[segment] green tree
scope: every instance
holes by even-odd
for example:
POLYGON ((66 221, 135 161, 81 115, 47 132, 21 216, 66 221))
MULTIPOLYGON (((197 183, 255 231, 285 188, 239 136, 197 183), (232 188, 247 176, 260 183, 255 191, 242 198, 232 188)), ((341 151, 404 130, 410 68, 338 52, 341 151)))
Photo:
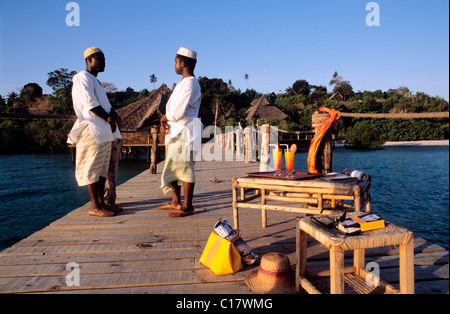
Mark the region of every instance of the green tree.
POLYGON ((74 71, 70 71, 69 73, 69 70, 64 68, 60 68, 60 69, 48 73, 48 79, 46 83, 49 86, 55 91, 59 89, 63 89, 67 91, 70 91, 72 87, 72 80, 73 76, 78 72, 74 71))
POLYGON ((407 87, 401 86, 403 87, 398 87, 396 90, 398 94, 404 97, 408 97, 412 94, 411 93, 408 87, 407 87))
POLYGON ((334 72, 333 76, 329 83, 330 87, 334 85, 333 92, 335 93, 339 93, 345 98, 343 99, 348 99, 354 95, 354 92, 352 87, 349 81, 345 81, 342 77, 338 75, 338 72, 334 72))
POLYGON ((22 151, 24 147, 29 147, 30 143, 30 139, 25 132, 25 120, 0 120, 0 153, 17 153, 22 151))
MULTIPOLYGON (((267 122, 272 126, 277 126, 279 129, 289 131, 297 131, 299 130, 299 126, 297 123, 288 121, 284 119, 274 119, 267 122)), ((260 124, 263 124, 261 121, 260 124)))
POLYGON ((349 107, 349 108, 352 112, 359 113, 381 113, 383 109, 383 105, 374 98, 370 96, 369 97, 365 97, 363 101, 362 102, 356 101, 352 103, 349 107))
POLYGON ((55 115, 74 115, 75 113, 73 107, 72 97, 70 93, 63 89, 56 90, 52 95, 48 95, 47 98, 50 108, 47 113, 55 115))
POLYGON ((319 105, 316 103, 312 104, 310 104, 305 106, 300 115, 298 122, 300 130, 311 130, 312 128, 312 114, 319 109, 319 105))
POLYGON ((42 96, 43 93, 43 89, 36 83, 27 83, 22 89, 20 95, 20 97, 26 106, 27 106, 37 98, 42 96))
POLYGON ((309 95, 311 91, 311 87, 309 83, 306 80, 302 79, 303 80, 298 80, 292 85, 292 89, 300 95, 307 96, 309 95))
POLYGON ((375 149, 378 148, 385 143, 385 142, 374 127, 367 121, 362 121, 356 123, 347 133, 345 137, 347 144, 352 147, 357 148, 375 149))
POLYGON ((147 90, 149 89, 144 89, 140 91, 139 94, 139 99, 142 99, 147 97, 150 96, 150 91, 147 90))
POLYGON ((313 91, 309 94, 310 103, 315 103, 320 100, 325 98, 327 94, 327 88, 324 86, 312 86, 313 91))
POLYGON ((75 121, 53 120, 47 120, 41 121, 37 120, 39 121, 34 121, 29 124, 26 129, 29 136, 33 141, 33 145, 37 147, 41 151, 51 153, 68 152, 66 141, 67 141, 67 135, 70 131, 75 121))
POLYGON ((54 90, 54 93, 48 97, 48 100, 51 108, 49 113, 53 114, 66 115, 71 115, 75 114, 73 108, 71 93, 73 83, 72 82, 73 77, 76 73, 76 71, 70 71, 64 68, 59 69, 48 73, 48 79, 46 83, 49 86, 54 90))
POLYGON ((0 96, 0 112, 5 112, 7 110, 7 106, 6 102, 2 96, 1 94, 0 96))
POLYGON ((284 95, 278 96, 274 103, 277 107, 282 110, 285 114, 289 115, 293 122, 294 121, 298 121, 300 118, 301 108, 301 104, 305 104, 307 97, 304 95, 299 94, 299 95, 288 96, 284 95))
POLYGON ((231 92, 228 87, 226 83, 221 79, 216 78, 210 79, 206 77, 201 77, 200 76, 198 80, 202 91, 202 99, 201 106, 202 106, 215 112, 217 103, 219 106, 219 115, 226 115, 231 109, 233 104, 231 100, 231 92))

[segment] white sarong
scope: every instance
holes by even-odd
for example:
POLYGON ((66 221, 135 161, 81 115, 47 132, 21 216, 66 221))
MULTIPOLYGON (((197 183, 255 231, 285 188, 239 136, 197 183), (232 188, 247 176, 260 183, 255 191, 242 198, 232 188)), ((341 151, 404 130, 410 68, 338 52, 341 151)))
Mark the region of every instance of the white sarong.
POLYGON ((84 186, 98 182, 100 177, 107 177, 109 165, 111 157, 111 142, 106 142, 101 144, 97 144, 95 137, 89 134, 89 129, 87 126, 79 133, 76 148, 76 167, 75 174, 76 180, 79 186, 84 186))

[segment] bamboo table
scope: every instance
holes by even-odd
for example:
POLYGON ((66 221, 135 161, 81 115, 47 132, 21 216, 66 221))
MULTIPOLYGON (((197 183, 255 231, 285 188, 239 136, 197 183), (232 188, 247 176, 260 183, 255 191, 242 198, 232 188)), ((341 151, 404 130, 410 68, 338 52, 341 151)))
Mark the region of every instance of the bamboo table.
POLYGON ((239 228, 239 208, 257 209, 262 211, 262 227, 267 228, 267 219, 266 210, 273 210, 309 214, 318 214, 329 215, 336 212, 336 201, 348 201, 353 202, 352 210, 360 212, 364 206, 366 212, 370 212, 370 192, 371 178, 369 176, 363 180, 353 179, 341 181, 339 180, 328 181, 323 178, 319 178, 303 180, 288 180, 276 178, 248 177, 233 178, 232 182, 234 229, 239 228), (246 197, 246 190, 256 190, 256 195, 246 197), (282 202, 277 204, 267 204, 267 200, 273 200, 282 202), (323 205, 326 200, 330 200, 330 205, 327 207, 323 205), (259 203, 250 203, 251 201, 260 199, 259 203), (240 201, 237 196, 239 189, 241 193, 240 201))
MULTIPOLYGON (((328 217, 305 217, 299 220, 297 228, 297 245, 296 284, 297 290, 301 287, 309 293, 321 293, 319 286, 310 278, 318 277, 318 274, 307 273, 307 236, 308 234, 330 250, 330 272, 321 275, 330 276, 329 289, 331 294, 340 294, 345 292, 368 293, 391 293, 414 294, 414 238, 412 232, 389 223, 383 228, 364 232, 358 235, 346 236, 334 228, 330 230, 318 221, 328 224, 333 217, 328 217), (378 278, 374 281, 373 273, 369 272, 365 269, 365 249, 387 246, 399 246, 400 272, 400 291, 378 278), (353 267, 344 268, 344 251, 354 250, 354 260, 353 267), (368 284, 379 281, 377 285, 368 284)), ((363 213, 349 213, 347 217, 364 214, 363 213)))

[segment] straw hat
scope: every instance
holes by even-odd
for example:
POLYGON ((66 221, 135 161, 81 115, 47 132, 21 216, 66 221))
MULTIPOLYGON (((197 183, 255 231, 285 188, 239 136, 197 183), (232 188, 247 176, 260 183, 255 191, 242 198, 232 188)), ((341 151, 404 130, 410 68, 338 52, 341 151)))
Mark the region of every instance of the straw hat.
POLYGON ((289 259, 285 254, 279 253, 267 253, 262 257, 259 269, 251 272, 245 280, 248 287, 252 290, 258 293, 281 294, 296 293, 289 259))

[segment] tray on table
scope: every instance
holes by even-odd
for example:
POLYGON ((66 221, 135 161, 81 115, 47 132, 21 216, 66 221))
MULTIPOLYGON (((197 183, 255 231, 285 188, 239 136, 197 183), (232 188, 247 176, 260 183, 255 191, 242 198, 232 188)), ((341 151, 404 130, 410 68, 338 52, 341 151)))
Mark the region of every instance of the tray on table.
POLYGON ((297 172, 293 172, 293 177, 289 177, 287 172, 285 171, 281 171, 281 176, 274 176, 275 172, 273 171, 271 172, 261 172, 247 173, 248 176, 252 177, 269 178, 273 179, 294 180, 302 180, 313 179, 318 178, 323 176, 325 174, 319 173, 297 172))

